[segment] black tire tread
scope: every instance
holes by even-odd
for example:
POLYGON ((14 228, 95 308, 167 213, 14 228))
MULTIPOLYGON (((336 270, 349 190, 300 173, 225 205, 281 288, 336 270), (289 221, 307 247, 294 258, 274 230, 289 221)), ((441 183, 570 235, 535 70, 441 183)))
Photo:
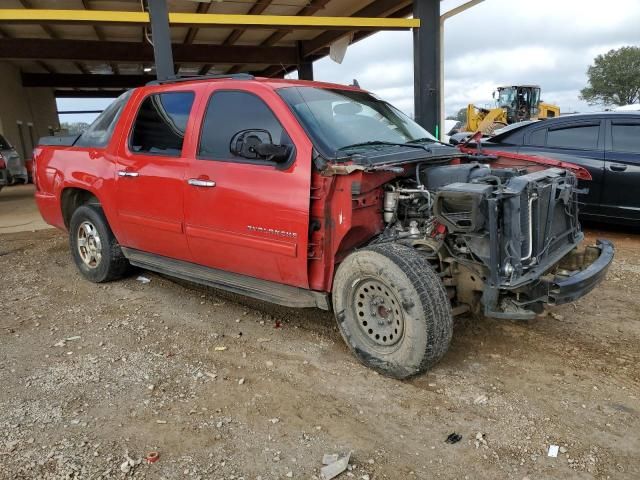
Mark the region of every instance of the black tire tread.
POLYGON ((427 258, 414 249, 397 243, 383 243, 373 245, 354 251, 345 258, 336 271, 333 289, 333 304, 340 331, 348 346, 363 364, 383 374, 399 379, 404 379, 421 373, 430 368, 444 356, 448 349, 452 337, 453 321, 450 302, 444 285, 427 258), (406 337, 398 348, 387 353, 370 348, 354 328, 354 314, 349 303, 354 284, 360 275, 371 276, 381 275, 397 293, 402 307, 412 320, 413 337, 406 337), (380 268, 393 268, 387 274, 380 268))
POLYGON ((87 218, 101 225, 96 225, 97 228, 103 228, 106 232, 106 245, 107 249, 103 251, 103 259, 108 262, 107 271, 99 278, 86 278, 97 283, 101 283, 113 281, 123 277, 131 270, 131 265, 123 253, 121 247, 111 229, 100 205, 96 204, 86 204, 79 207, 73 212, 70 224, 70 245, 75 259, 73 232, 78 218, 87 218), (98 220, 91 218, 91 214, 95 215, 98 220))
POLYGON ((453 327, 453 321, 451 311, 451 305, 445 287, 428 260, 421 255, 415 250, 409 247, 395 243, 384 243, 368 247, 367 249, 388 257, 402 269, 416 289, 424 314, 428 335, 431 340, 428 344, 419 368, 419 373, 429 369, 441 359, 447 351, 452 337, 453 327))

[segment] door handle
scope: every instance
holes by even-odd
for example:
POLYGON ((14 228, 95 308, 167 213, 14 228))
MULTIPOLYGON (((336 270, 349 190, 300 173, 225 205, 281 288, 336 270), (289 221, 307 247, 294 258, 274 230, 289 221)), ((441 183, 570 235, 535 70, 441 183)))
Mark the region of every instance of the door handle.
POLYGON ((131 171, 123 170, 119 170, 118 172, 118 176, 123 177, 137 177, 140 175, 138 174, 140 173, 131 171))
POLYGON ((619 164, 610 164, 609 168, 610 168, 611 171, 620 172, 622 172, 626 170, 627 169, 627 165, 619 164))
POLYGON ((216 185, 215 181, 199 179, 195 179, 191 178, 193 179, 188 179, 188 184, 192 186, 201 187, 215 187, 216 185))

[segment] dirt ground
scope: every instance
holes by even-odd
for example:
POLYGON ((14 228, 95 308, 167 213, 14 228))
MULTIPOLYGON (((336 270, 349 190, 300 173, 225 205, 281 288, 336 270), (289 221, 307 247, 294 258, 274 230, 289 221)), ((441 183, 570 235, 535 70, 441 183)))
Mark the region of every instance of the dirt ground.
MULTIPOLYGON (((0 233, 0 479, 127 478, 172 479, 318 479, 323 454, 353 451, 350 470, 338 478, 359 479, 457 479, 640 478, 640 235, 617 230, 589 233, 590 240, 598 236, 614 239, 618 255, 603 286, 574 304, 559 307, 532 322, 459 319, 449 353, 432 371, 404 383, 381 376, 360 365, 346 348, 330 314, 312 310, 290 310, 177 283, 151 273, 141 272, 152 281, 145 284, 132 277, 122 281, 97 286, 81 279, 72 262, 65 235, 56 229, 0 233), (158 462, 136 464, 152 450, 160 453, 158 462), (557 459, 546 456, 550 444, 561 446, 557 459), (128 455, 135 462, 127 474, 120 470, 128 455), (457 444, 444 441, 453 431, 463 436, 457 444)), ((0 195, 0 211, 6 209, 5 190, 0 195)))

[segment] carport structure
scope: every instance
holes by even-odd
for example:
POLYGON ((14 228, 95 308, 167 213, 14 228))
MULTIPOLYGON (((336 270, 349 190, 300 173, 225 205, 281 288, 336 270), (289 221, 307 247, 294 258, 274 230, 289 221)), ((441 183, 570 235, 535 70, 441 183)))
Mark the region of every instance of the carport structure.
MULTIPOLYGON (((439 0, 66 0, 3 0, 0 12, 0 74, 16 79, 17 85, 8 85, 0 79, 0 102, 7 96, 27 98, 30 92, 39 92, 38 98, 28 105, 33 117, 31 122, 37 126, 31 136, 44 134, 53 122, 49 113, 55 106, 43 108, 47 97, 113 97, 128 88, 142 85, 169 69, 181 76, 249 72, 259 76, 280 77, 296 69, 301 79, 313 79, 313 61, 327 55, 331 44, 345 37, 357 41, 381 30, 414 29, 415 118, 432 132, 437 131, 440 107, 439 0), (47 128, 38 125, 38 116, 48 117, 47 128), (173 66, 166 67, 167 49, 172 53, 173 66)), ((6 124, 0 112, 0 127, 6 132, 6 124)))

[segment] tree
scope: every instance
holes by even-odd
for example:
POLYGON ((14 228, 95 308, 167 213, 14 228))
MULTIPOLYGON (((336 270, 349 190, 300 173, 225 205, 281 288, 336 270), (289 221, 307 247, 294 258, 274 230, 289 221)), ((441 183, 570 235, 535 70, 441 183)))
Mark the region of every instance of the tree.
POLYGON ((449 116, 448 115, 447 120, 455 120, 461 122, 466 123, 466 115, 467 109, 468 108, 464 107, 459 110, 455 116, 449 116))
POLYGON ((623 47, 616 50, 610 50, 607 54, 597 56, 594 60, 594 64, 589 67, 587 72, 589 83, 587 87, 581 90, 580 98, 592 105, 596 104, 613 105, 621 106, 635 103, 640 100, 640 47, 623 47))

